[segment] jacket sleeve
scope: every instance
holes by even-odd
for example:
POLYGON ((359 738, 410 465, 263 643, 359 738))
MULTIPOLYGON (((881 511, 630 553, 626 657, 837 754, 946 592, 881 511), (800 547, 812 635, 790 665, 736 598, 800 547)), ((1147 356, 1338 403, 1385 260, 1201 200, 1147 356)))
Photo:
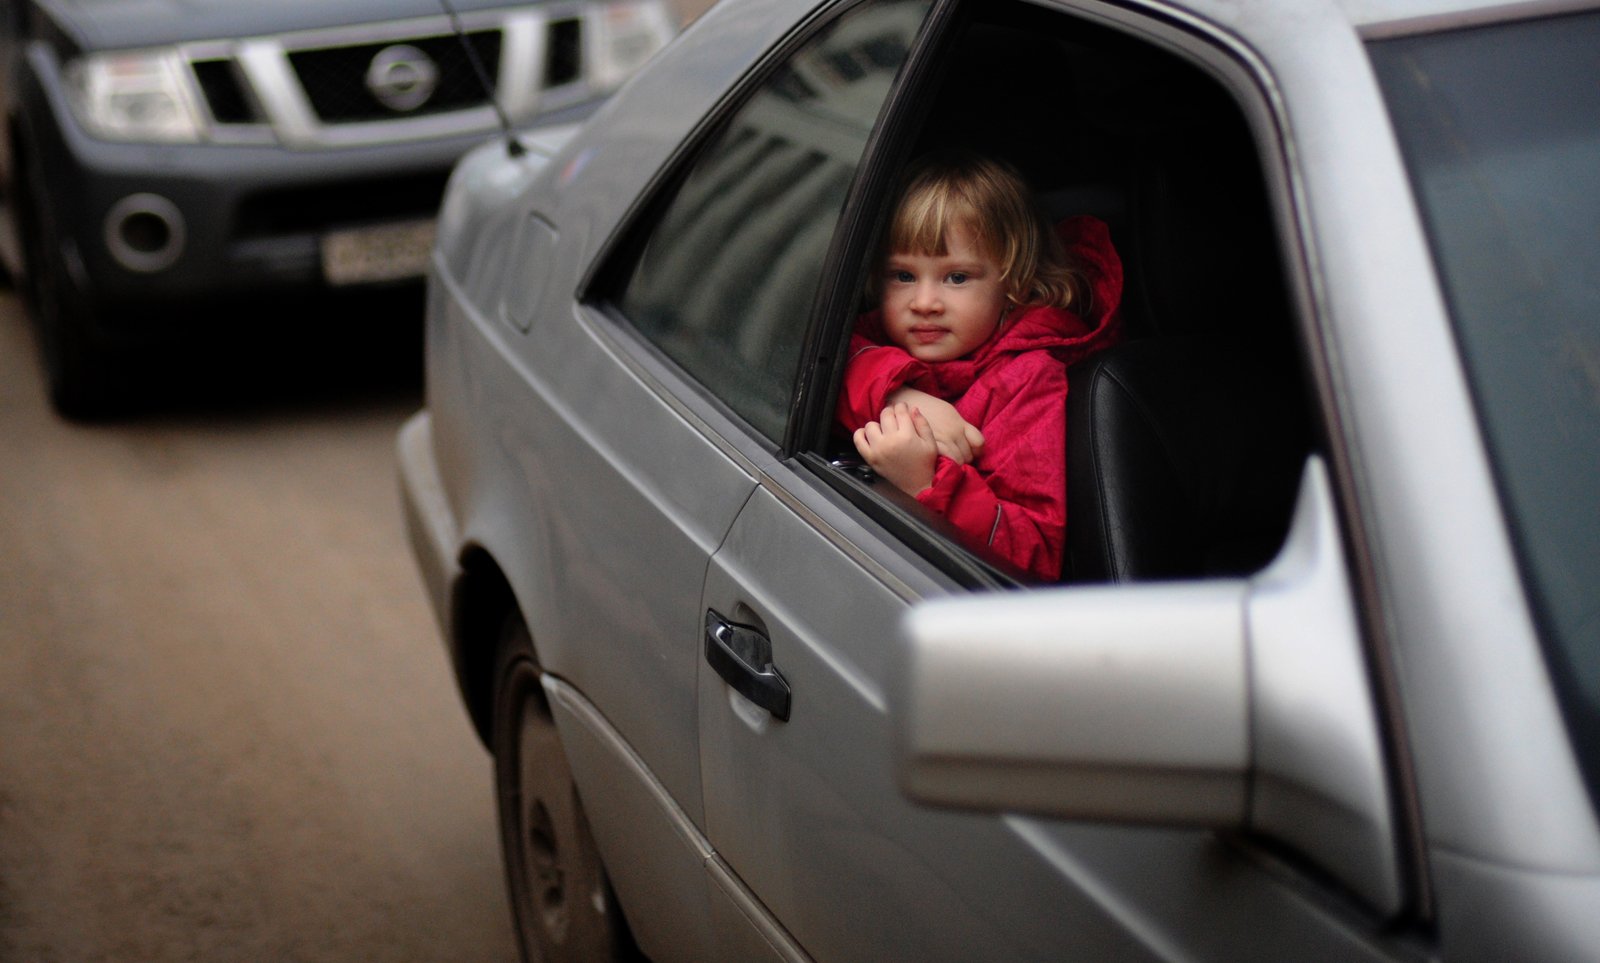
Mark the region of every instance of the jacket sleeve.
POLYGON ((851 339, 848 358, 836 412, 836 421, 848 432, 852 432, 879 418, 889 394, 923 373, 927 367, 899 347, 880 345, 856 333, 851 339))
POLYGON ((1015 364, 1027 370, 1007 373, 1021 376, 1008 392, 994 394, 980 428, 990 441, 976 464, 959 465, 944 457, 939 458, 933 484, 917 496, 920 503, 946 516, 971 543, 988 549, 1040 580, 1053 581, 1060 577, 1066 525, 1066 375, 1062 366, 1040 355, 1020 357, 1015 364))

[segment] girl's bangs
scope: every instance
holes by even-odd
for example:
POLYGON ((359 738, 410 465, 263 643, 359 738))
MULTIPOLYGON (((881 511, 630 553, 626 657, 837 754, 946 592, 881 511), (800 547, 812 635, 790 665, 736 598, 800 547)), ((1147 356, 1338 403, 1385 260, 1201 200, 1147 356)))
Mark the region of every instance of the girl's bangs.
POLYGON ((926 190, 905 199, 891 225, 889 243, 889 250, 924 256, 945 256, 948 252, 946 241, 949 231, 954 225, 964 230, 983 254, 993 259, 996 253, 991 248, 985 224, 970 200, 957 193, 926 190))

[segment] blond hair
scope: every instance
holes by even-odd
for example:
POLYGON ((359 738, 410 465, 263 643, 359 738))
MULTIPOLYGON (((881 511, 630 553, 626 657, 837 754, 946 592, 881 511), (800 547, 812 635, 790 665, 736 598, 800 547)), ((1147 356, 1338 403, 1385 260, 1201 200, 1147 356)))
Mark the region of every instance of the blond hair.
POLYGON ((965 151, 947 151, 924 156, 910 168, 887 234, 885 256, 894 253, 940 256, 947 254, 947 233, 954 224, 968 233, 981 255, 998 264, 1008 300, 1015 305, 1047 305, 1085 312, 1090 289, 1083 272, 1070 263, 1054 231, 1033 202, 1032 195, 1019 173, 1006 163, 965 151))

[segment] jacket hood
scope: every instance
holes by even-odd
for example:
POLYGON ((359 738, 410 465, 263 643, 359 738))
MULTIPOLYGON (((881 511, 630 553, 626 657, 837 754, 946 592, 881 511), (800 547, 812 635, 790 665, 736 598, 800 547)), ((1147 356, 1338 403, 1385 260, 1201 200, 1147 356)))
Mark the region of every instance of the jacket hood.
MULTIPOLYGON (((374 22, 445 16, 445 10, 438 0, 36 0, 39 7, 85 50, 149 47, 173 43, 261 36, 374 22)), ((451 0, 459 13, 515 6, 505 0, 451 0)))
POLYGON ((1063 247, 1086 275, 1090 295, 1082 312, 1051 307, 1025 307, 1001 328, 999 335, 976 350, 969 359, 980 369, 1000 358, 1031 350, 1048 349, 1067 365, 1111 343, 1119 333, 1123 277, 1120 259, 1112 246, 1107 225, 1096 217, 1080 216, 1065 219, 1056 226, 1063 247))

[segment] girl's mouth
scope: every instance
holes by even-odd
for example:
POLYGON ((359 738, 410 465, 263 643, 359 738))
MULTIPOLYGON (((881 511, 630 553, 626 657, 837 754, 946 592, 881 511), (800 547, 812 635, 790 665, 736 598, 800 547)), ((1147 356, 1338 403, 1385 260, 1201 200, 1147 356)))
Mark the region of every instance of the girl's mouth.
POLYGON ((940 340, 946 333, 943 328, 932 326, 916 326, 909 329, 909 335, 912 340, 920 344, 931 344, 940 340))

